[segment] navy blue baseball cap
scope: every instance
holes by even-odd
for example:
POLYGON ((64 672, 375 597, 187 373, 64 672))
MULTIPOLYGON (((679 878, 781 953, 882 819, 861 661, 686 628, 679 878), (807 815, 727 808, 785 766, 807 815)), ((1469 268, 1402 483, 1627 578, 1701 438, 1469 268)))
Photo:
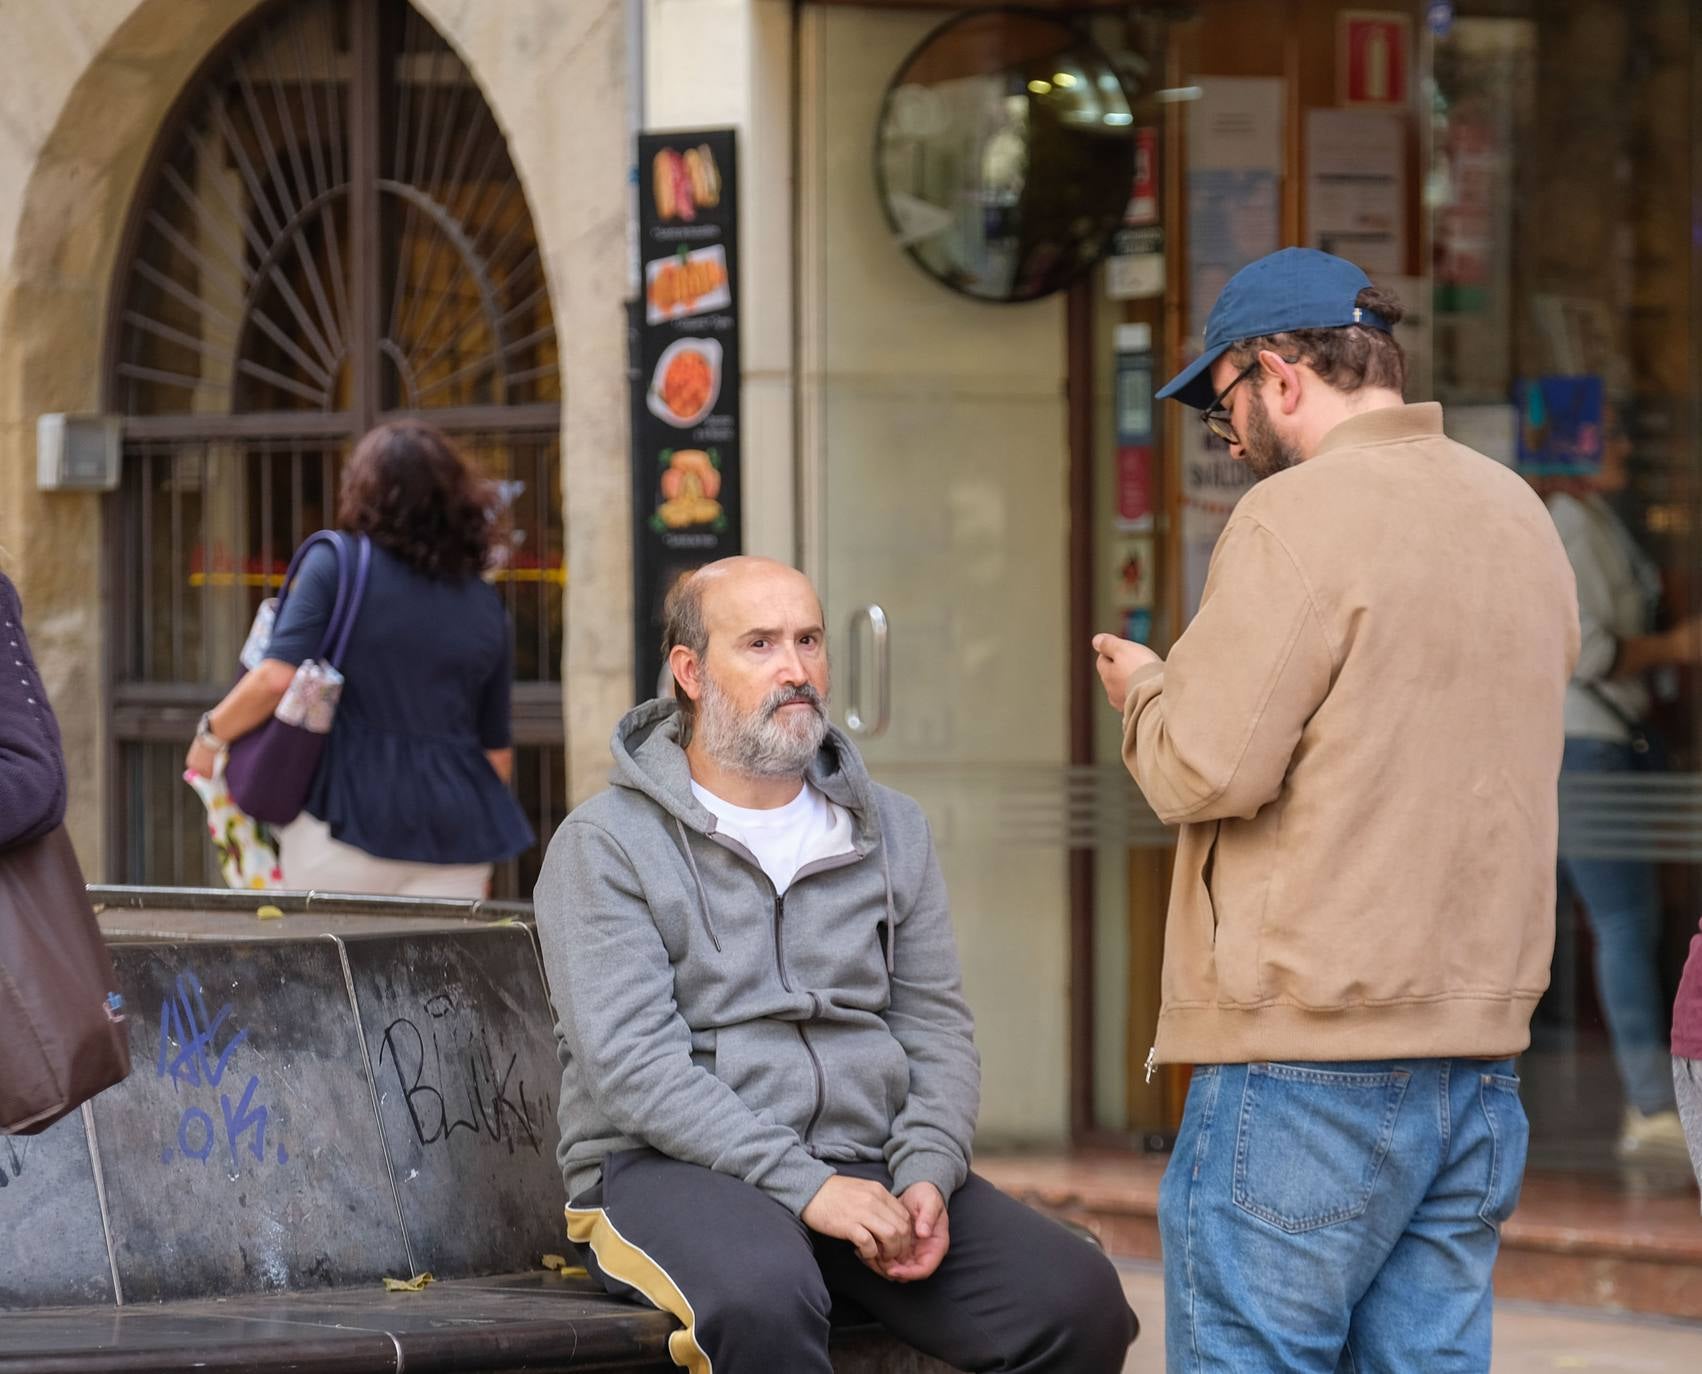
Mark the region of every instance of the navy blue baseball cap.
POLYGON ((1296 330, 1348 327, 1356 324, 1392 332, 1389 323, 1374 312, 1356 307, 1357 294, 1372 283, 1363 270, 1351 261, 1314 249, 1289 247, 1267 255, 1242 268, 1226 284, 1208 316, 1202 353, 1155 394, 1161 399, 1173 397, 1197 409, 1206 409, 1215 397, 1209 370, 1225 351, 1244 340, 1296 330))

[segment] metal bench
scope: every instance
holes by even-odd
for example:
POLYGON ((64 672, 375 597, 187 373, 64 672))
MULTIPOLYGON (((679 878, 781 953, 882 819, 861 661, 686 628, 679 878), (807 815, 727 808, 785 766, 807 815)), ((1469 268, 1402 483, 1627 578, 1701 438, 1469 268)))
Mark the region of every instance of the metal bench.
MULTIPOLYGON (((556 1165, 558 1068, 542 971, 526 907, 319 896, 93 888, 131 1018, 133 1075, 39 1137, 0 1139, 0 1371, 305 1370, 664 1370, 672 1317, 610 1298, 576 1266, 562 1227, 562 1181, 556 1165), (383 1279, 435 1278, 419 1292, 387 1292, 383 1279), (565 1256, 570 1273, 545 1268, 547 1255, 565 1256)), ((867 1327, 836 1333, 835 1368, 867 1374, 915 1374, 944 1370, 867 1327)))

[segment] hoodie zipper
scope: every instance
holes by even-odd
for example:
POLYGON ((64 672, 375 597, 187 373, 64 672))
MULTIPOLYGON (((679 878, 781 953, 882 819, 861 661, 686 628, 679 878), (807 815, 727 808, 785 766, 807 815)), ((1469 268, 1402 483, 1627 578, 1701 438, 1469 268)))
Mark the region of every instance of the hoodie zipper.
MULTIPOLYGON (((820 1060, 810 1040, 803 1022, 799 1021, 793 1023, 812 1065, 815 1082, 815 1104, 803 1135, 804 1143, 808 1144, 825 1108, 825 1073, 820 1060)), ((794 991, 786 972, 784 954, 784 896, 776 891, 774 901, 775 949, 777 970, 783 989, 789 992, 794 991)), ((814 994, 809 994, 812 1010, 816 1015, 820 1015, 820 1003, 814 994)))

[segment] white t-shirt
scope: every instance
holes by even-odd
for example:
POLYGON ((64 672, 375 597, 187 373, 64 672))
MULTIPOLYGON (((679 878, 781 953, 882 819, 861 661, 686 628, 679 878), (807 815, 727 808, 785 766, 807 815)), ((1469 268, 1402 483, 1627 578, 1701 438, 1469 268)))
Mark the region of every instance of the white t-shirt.
POLYGON ((850 815, 806 781, 795 799, 780 808, 754 809, 735 806, 692 781, 691 788, 698 801, 717 818, 717 830, 752 851, 780 894, 786 892, 798 870, 820 858, 839 855, 852 849, 850 815))

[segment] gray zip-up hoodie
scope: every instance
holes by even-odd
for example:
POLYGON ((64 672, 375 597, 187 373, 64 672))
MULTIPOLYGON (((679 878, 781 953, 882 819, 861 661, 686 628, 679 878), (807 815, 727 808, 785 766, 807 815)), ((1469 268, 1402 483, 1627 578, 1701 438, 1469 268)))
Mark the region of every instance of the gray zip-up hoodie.
POLYGON ((747 848, 717 832, 717 821, 693 796, 673 701, 652 701, 627 714, 615 732, 613 786, 574 810, 551 843, 535 894, 537 926, 558 1021, 558 1051, 563 1070, 559 1156, 570 1199, 595 1182, 606 1154, 640 1145, 747 1180, 799 1214, 834 1171, 829 1161, 884 1160, 898 1193, 917 1181, 933 1181, 948 1200, 966 1176, 979 1100, 979 1065, 941 876, 924 814, 911 798, 872 783, 851 741, 833 729, 809 770, 809 780, 853 818, 848 848, 805 865, 782 897, 747 848))

